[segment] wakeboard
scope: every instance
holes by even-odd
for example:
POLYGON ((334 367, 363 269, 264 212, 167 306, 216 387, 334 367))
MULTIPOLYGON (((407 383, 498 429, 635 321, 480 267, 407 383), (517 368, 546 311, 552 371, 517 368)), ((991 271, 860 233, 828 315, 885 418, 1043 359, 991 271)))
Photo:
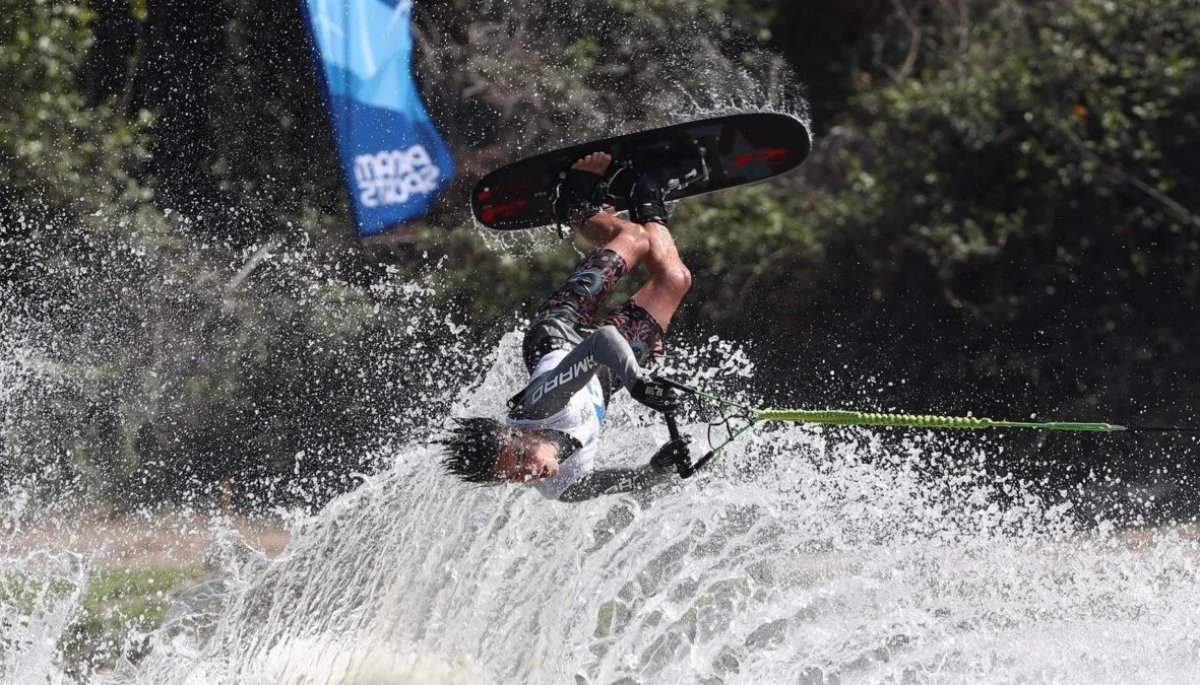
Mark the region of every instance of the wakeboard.
POLYGON ((797 168, 809 154, 812 137, 802 121, 786 114, 760 112, 737 114, 673 125, 584 143, 529 157, 494 170, 477 183, 472 194, 472 210, 477 221, 494 230, 516 230, 556 224, 554 206, 555 192, 567 169, 577 160, 592 152, 608 152, 614 159, 609 171, 608 201, 618 212, 628 209, 627 198, 638 168, 659 159, 700 158, 703 172, 700 178, 667 194, 668 202, 766 180, 797 168))

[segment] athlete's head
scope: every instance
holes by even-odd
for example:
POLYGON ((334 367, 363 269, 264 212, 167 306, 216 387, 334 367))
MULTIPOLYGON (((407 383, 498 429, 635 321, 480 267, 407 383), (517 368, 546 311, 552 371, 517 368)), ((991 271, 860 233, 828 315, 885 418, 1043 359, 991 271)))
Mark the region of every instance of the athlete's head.
POLYGON ((533 482, 555 477, 559 471, 559 444, 549 436, 523 427, 509 427, 494 419, 482 418, 456 419, 449 438, 442 442, 446 445, 445 466, 448 472, 469 483, 495 483, 504 481, 533 482))

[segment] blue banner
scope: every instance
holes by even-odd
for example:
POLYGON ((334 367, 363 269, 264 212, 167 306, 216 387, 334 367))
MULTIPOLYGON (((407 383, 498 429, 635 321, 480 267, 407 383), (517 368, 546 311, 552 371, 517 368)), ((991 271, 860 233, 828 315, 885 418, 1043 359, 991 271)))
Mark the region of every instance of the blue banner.
POLYGON ((424 214, 454 174, 450 153, 427 114, 412 75, 411 0, 301 0, 325 87, 326 99, 360 237, 371 235, 424 214))

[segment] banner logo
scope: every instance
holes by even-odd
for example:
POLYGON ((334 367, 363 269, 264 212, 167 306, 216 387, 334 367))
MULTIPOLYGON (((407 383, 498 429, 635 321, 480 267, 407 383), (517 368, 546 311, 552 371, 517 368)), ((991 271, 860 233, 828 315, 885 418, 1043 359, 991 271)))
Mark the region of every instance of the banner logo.
POLYGON ((409 148, 355 156, 354 173, 359 200, 364 206, 372 208, 388 205, 407 204, 414 195, 428 195, 439 191, 440 170, 422 145, 415 145, 409 148))

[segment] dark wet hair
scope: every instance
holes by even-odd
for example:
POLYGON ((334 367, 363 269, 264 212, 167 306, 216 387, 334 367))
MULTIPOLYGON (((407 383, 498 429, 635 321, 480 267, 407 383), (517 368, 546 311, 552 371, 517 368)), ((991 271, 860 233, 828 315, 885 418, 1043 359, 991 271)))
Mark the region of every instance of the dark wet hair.
POLYGON ((493 473, 499 454, 500 439, 509 431, 505 425, 494 419, 476 417, 472 418, 454 419, 454 424, 448 437, 438 442, 446 447, 444 465, 447 472, 469 483, 495 483, 504 480, 493 473))

